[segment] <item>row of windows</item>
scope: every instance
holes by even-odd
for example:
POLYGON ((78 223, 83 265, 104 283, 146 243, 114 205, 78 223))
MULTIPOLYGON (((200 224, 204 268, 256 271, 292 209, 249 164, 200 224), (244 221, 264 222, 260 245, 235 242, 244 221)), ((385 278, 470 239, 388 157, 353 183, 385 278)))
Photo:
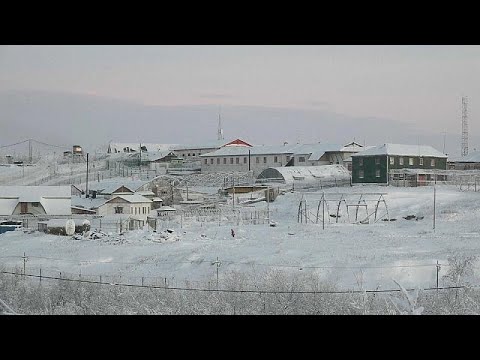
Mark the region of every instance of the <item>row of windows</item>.
MULTIPOLYGON (((364 170, 359 170, 359 178, 362 179, 364 178, 364 170)), ((380 170, 376 170, 375 175, 376 178, 379 178, 380 176, 380 170)))
MULTIPOLYGON (((149 206, 147 207, 135 207, 130 211, 132 211, 131 213, 136 215, 139 214, 147 214, 150 212, 150 208, 149 206)), ((115 214, 123 214, 124 212, 124 207, 118 206, 114 208, 115 214)))
MULTIPOLYGON (((409 159, 408 157, 408 165, 413 167, 414 163, 414 158, 410 157, 409 159)), ((395 165, 395 158, 393 157, 389 157, 389 161, 390 165, 395 165)), ((404 165, 404 157, 399 157, 399 165, 404 165)), ((419 157, 419 161, 418 165, 423 166, 424 164, 424 159, 419 157)), ((435 159, 430 159, 430 166, 435 166, 435 159)), ((375 164, 378 165, 380 164, 380 158, 375 158, 375 164)), ((359 166, 363 166, 363 160, 361 157, 359 160, 359 166)))
MULTIPOLYGON (((264 162, 262 163, 267 163, 267 157, 255 157, 255 163, 260 164, 262 160, 264 162)), ((216 159, 216 164, 219 165, 222 163, 227 165, 227 158, 222 158, 223 160, 222 162, 220 157, 216 159)), ((234 164, 234 158, 230 156, 229 160, 229 164, 234 164)), ((240 158, 236 156, 235 160, 235 164, 240 164, 240 158)), ((243 164, 247 164, 248 162, 248 157, 243 157, 243 164)), ((274 156, 273 162, 275 163, 279 162, 278 160, 278 156, 274 156)), ((305 162, 305 157, 299 157, 299 162, 305 162)), ((210 164, 212 165, 214 164, 214 160, 212 157, 210 160, 210 164)), ((286 162, 290 161, 290 156, 286 156, 286 162)), ((204 164, 208 165, 208 159, 204 159, 204 164)))

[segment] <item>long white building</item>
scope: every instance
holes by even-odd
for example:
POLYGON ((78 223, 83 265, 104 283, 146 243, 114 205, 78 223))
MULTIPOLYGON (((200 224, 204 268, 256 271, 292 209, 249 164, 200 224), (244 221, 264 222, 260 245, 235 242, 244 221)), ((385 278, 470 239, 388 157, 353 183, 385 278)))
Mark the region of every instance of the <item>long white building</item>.
POLYGON ((240 172, 253 171, 253 175, 258 175, 262 171, 271 167, 296 166, 308 166, 329 165, 334 164, 345 165, 344 160, 348 158, 353 154, 362 150, 362 146, 356 143, 352 143, 345 145, 316 143, 318 144, 301 144, 273 146, 224 146, 216 151, 200 155, 201 160, 201 169, 202 173, 220 172, 240 172))

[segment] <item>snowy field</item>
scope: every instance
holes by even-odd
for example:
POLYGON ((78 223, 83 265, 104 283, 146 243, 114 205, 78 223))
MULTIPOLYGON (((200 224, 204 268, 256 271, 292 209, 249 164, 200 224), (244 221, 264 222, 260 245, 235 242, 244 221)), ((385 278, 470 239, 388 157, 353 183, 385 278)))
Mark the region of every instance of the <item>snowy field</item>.
MULTIPOLYGON (((433 230, 433 187, 403 188, 376 186, 354 186, 325 189, 326 199, 337 197, 336 193, 385 193, 389 216, 397 221, 371 221, 367 224, 345 222, 345 215, 339 218, 329 217, 323 230, 321 221, 317 224, 297 223, 298 207, 303 193, 297 192, 280 195, 269 206, 274 227, 267 225, 231 225, 216 221, 201 223, 187 220, 166 222, 156 235, 148 230, 129 232, 123 238, 115 234, 101 239, 89 240, 35 233, 11 232, 0 235, 0 264, 7 269, 24 268, 23 254, 27 256, 25 266, 27 273, 38 274, 41 267, 43 276, 56 275, 61 272, 65 275, 95 278, 121 277, 122 282, 136 284, 143 282, 150 284, 161 284, 166 277, 169 284, 178 285, 215 279, 218 270, 219 283, 222 287, 222 277, 235 270, 247 273, 276 269, 296 273, 311 273, 334 284, 340 289, 397 289, 394 279, 406 287, 436 287, 437 261, 441 264, 439 275, 441 287, 443 276, 448 269, 448 258, 452 256, 480 256, 480 210, 479 203, 480 193, 461 191, 452 186, 437 186, 435 228, 433 230), (417 219, 405 220, 408 215, 415 215, 417 219), (174 231, 167 234, 166 228, 174 231), (233 228, 235 237, 230 234, 233 228), (217 269, 217 257, 220 264, 217 269)), ((309 209, 315 212, 322 192, 305 194, 309 209)), ((265 201, 253 204, 259 211, 268 209, 265 201)), ((386 212, 382 204, 378 211, 379 217, 386 212)), ((369 214, 374 210, 375 202, 369 204, 369 214)), ((328 207, 333 214, 333 203, 328 207)))

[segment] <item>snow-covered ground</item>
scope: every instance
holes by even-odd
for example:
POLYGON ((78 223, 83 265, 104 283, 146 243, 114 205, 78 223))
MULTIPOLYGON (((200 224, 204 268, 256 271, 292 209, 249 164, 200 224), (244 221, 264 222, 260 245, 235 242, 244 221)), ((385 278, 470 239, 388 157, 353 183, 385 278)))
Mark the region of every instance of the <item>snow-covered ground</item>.
MULTIPOLYGON (((23 253, 29 258, 25 264, 27 272, 47 274, 60 272, 85 276, 121 276, 124 282, 139 283, 142 277, 150 283, 161 283, 165 277, 171 282, 196 281, 214 278, 217 270, 216 259, 220 260, 219 277, 231 270, 258 271, 277 269, 299 272, 312 272, 344 289, 357 289, 361 286, 367 289, 396 289, 393 278, 406 287, 434 287, 436 283, 437 259, 441 265, 439 279, 448 271, 448 257, 454 255, 480 255, 480 192, 463 192, 452 186, 436 186, 435 231, 433 227, 433 187, 401 188, 371 185, 324 189, 327 199, 339 197, 338 193, 348 193, 350 203, 359 200, 355 193, 384 193, 390 218, 397 221, 371 221, 367 224, 345 222, 345 213, 337 220, 331 216, 322 230, 322 222, 306 224, 297 222, 297 214, 302 192, 281 194, 269 206, 272 212, 271 219, 276 225, 228 225, 218 221, 203 223, 186 220, 166 222, 156 235, 149 230, 133 231, 121 236, 117 235, 91 240, 34 233, 11 232, 0 235, 0 264, 8 268, 23 267, 23 253), (405 220, 408 215, 415 215, 418 219, 405 220), (167 227, 174 233, 165 233, 167 227), (233 228, 235 237, 230 234, 233 228)), ((315 212, 322 192, 305 194, 310 212, 315 212)), ((267 210, 265 201, 250 205, 259 210, 267 210)), ((372 213, 376 204, 368 202, 368 212, 372 213)), ((378 216, 385 214, 385 207, 379 205, 378 216)), ((336 206, 332 203, 328 205, 332 215, 336 206)), ((350 207, 350 217, 354 217, 355 209, 350 207)), ((364 210, 359 209, 359 220, 364 210)))

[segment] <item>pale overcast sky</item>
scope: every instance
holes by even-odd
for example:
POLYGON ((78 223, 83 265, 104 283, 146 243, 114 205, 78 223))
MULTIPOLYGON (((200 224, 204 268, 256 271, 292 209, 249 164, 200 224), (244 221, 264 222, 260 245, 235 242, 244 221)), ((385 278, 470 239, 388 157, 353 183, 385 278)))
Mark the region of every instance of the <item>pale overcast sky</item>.
POLYGON ((475 132, 480 128, 474 123, 480 113, 478 106, 480 95, 480 46, 316 46, 200 46, 107 46, 0 46, 0 91, 19 90, 32 90, 80 93, 131 101, 141 104, 168 106, 208 104, 218 106, 230 106, 235 105, 277 107, 301 110, 324 110, 352 117, 373 117, 412 124, 419 128, 460 133, 461 97, 467 95, 470 101, 470 131, 475 132))

